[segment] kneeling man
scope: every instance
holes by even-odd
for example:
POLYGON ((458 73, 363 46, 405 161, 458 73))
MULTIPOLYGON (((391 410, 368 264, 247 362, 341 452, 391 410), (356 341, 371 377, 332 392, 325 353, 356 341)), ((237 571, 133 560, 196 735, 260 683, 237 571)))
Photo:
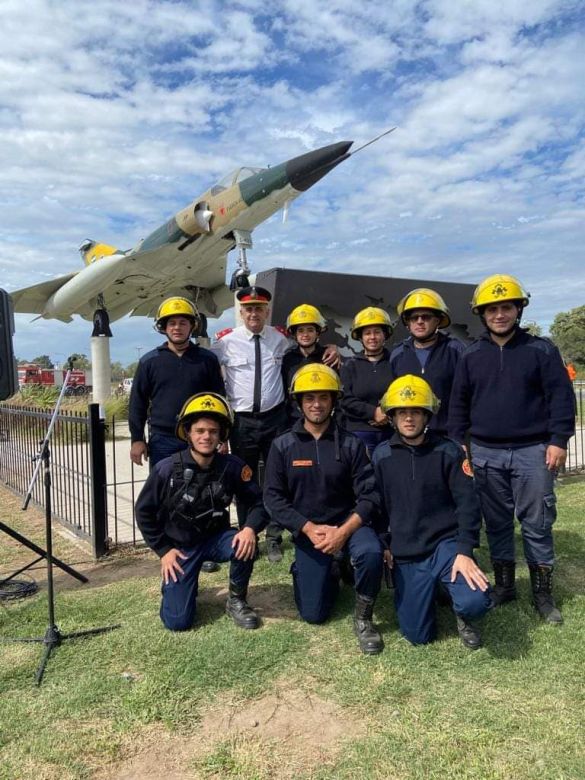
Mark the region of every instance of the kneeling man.
POLYGON ((225 398, 215 393, 199 393, 188 399, 179 415, 176 430, 177 437, 188 443, 188 448, 162 460, 152 470, 141 492, 136 505, 137 523, 147 544, 161 559, 162 588, 161 619, 168 629, 178 631, 190 629, 195 619, 199 572, 204 561, 230 562, 229 589, 226 611, 240 628, 255 629, 259 624, 258 617, 247 603, 246 598, 256 550, 256 536, 262 529, 264 515, 260 488, 252 479, 252 470, 236 456, 219 454, 218 447, 227 440, 233 417, 231 409, 225 398), (239 531, 230 527, 229 506, 234 496, 247 508, 246 523, 239 531))
POLYGON ((449 594, 456 617, 459 636, 466 647, 476 649, 482 645, 478 630, 470 621, 481 618, 491 606, 487 578, 473 559, 473 549, 478 546, 481 519, 479 503, 474 488, 471 470, 462 450, 455 442, 427 429, 431 417, 438 409, 440 403, 425 380, 415 375, 405 375, 392 382, 379 404, 390 417, 396 432, 389 440, 380 444, 373 453, 373 464, 385 514, 386 533, 382 536, 388 547, 384 557, 394 573, 396 610, 401 632, 412 644, 424 644, 436 639, 435 594, 441 582, 449 594))
POLYGON ((349 557, 355 572, 356 604, 354 626, 362 652, 375 655, 383 650, 383 640, 372 624, 374 603, 380 587, 383 562, 382 548, 376 533, 370 526, 374 518, 379 500, 374 483, 373 471, 362 442, 338 426, 332 415, 341 390, 339 375, 323 364, 306 364, 295 373, 290 390, 301 410, 302 418, 296 422, 291 430, 275 439, 268 456, 264 485, 264 500, 267 511, 294 535, 295 559, 292 568, 295 601, 301 617, 309 623, 323 623, 331 613, 339 585, 333 565, 335 554, 343 553, 349 557))

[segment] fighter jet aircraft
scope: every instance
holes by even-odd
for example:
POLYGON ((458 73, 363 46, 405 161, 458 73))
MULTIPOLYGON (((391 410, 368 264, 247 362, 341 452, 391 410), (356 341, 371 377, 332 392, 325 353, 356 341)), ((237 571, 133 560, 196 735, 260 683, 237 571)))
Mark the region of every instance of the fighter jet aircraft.
POLYGON ((225 282, 227 253, 238 244, 245 251, 240 259, 240 274, 248 272, 245 255, 246 238, 255 227, 303 193, 353 153, 349 151, 354 142, 345 141, 323 147, 269 168, 242 167, 225 177, 130 250, 122 251, 114 247, 88 240, 81 245, 80 252, 86 265, 84 269, 12 293, 15 311, 68 322, 76 314, 91 321, 97 309, 105 309, 112 321, 127 314, 153 317, 161 300, 170 295, 184 296, 196 302, 202 314, 216 318, 233 303, 233 296, 225 282))

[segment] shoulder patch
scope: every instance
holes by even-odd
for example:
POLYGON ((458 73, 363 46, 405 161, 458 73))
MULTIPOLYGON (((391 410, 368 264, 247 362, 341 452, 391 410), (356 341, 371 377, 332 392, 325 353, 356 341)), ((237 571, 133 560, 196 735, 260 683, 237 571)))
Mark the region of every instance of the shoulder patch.
POLYGON ((465 458, 462 463, 462 470, 466 476, 471 477, 473 477, 473 469, 470 462, 467 457, 465 458))
POLYGON ((288 335, 285 328, 281 325, 273 325, 274 329, 281 333, 284 336, 288 338, 288 335))
POLYGON ((233 331, 233 328, 226 328, 216 333, 215 336, 216 340, 218 340, 222 338, 226 335, 227 335, 233 331))
POLYGON ((242 481, 247 482, 251 481, 253 474, 252 470, 248 465, 244 465, 241 471, 240 478, 241 476, 242 481))

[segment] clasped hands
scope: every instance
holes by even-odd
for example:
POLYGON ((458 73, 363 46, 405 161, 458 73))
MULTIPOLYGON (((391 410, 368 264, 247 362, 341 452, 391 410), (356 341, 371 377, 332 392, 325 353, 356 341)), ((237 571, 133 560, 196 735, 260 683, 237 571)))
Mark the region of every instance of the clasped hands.
POLYGON ((347 541, 348 537, 347 532, 342 526, 340 527, 323 524, 316 524, 311 521, 307 521, 302 530, 311 541, 316 549, 325 554, 334 554, 342 549, 347 541))

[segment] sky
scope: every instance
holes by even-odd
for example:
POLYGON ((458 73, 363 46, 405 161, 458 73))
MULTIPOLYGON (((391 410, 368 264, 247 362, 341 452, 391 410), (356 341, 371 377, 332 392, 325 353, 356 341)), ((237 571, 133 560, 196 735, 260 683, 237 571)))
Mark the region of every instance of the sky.
MULTIPOLYGON (((341 0, 258 0, 191 2, 92 0, 4 0, 0 7, 0 286, 10 292, 82 268, 77 248, 86 237, 129 249, 228 172, 242 165, 263 166, 280 162, 329 143, 353 139, 358 146, 394 125, 397 131, 342 164, 291 205, 286 224, 278 213, 254 231, 254 249, 248 254, 254 271, 282 267, 473 283, 492 273, 513 273, 533 296, 526 317, 547 329, 557 313, 585 304, 585 4, 571 0, 394 0, 390 3, 341 0)), ((16 314, 15 354, 21 359, 47 353, 57 363, 73 352, 89 354, 91 325, 77 317, 70 325, 16 314)), ((113 322, 112 360, 128 364, 160 341, 149 319, 138 317, 113 322)), ((209 323, 211 333, 233 323, 232 311, 209 323)))

